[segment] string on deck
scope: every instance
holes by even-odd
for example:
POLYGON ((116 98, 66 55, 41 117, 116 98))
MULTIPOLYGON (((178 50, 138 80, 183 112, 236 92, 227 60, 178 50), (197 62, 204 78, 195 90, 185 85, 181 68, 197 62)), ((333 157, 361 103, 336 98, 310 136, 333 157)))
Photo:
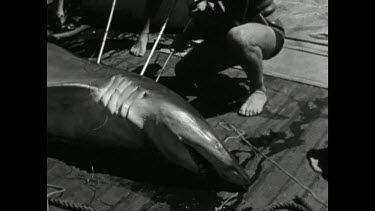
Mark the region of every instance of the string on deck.
MULTIPOLYGON (((245 135, 244 131, 238 129, 234 126, 233 125, 226 122, 227 121, 221 120, 223 121, 218 124, 222 127, 227 130, 231 131, 235 131, 238 135, 235 137, 240 137, 251 149, 259 154, 267 160, 272 163, 285 174, 295 182, 302 188, 312 195, 312 197, 319 203, 328 208, 328 204, 322 200, 318 198, 314 192, 309 188, 301 183, 299 180, 286 170, 282 167, 275 161, 267 156, 262 152, 252 145, 244 136, 245 135), (224 126, 222 125, 225 124, 229 126, 230 127, 224 126)), ((231 138, 235 138, 233 137, 229 137, 226 139, 231 138)))

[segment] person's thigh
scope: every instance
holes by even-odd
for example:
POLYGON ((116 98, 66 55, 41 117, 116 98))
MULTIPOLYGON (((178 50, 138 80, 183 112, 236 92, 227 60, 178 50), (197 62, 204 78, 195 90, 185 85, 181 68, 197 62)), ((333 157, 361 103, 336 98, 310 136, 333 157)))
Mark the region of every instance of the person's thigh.
POLYGON ((231 48, 234 52, 238 52, 238 48, 244 48, 259 47, 262 51, 263 59, 268 59, 273 56, 276 49, 276 35, 274 31, 271 27, 257 23, 248 23, 235 27, 234 27, 228 31, 227 36, 228 42, 231 48))

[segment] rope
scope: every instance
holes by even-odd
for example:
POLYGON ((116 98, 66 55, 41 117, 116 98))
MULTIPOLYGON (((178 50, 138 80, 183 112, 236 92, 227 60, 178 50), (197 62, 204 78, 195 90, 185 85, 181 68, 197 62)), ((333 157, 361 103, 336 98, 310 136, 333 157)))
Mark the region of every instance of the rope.
MULTIPOLYGON (((230 136, 225 139, 224 142, 226 142, 231 139, 235 139, 239 138, 243 135, 245 135, 245 132, 241 130, 239 130, 240 134, 236 136, 230 136)), ((224 125, 225 124, 227 123, 224 122, 220 122, 219 125, 223 128, 227 130, 232 132, 233 131, 235 130, 229 128, 224 125)))
POLYGON ((63 200, 55 198, 49 198, 53 195, 58 193, 62 193, 66 191, 66 189, 65 188, 53 185, 47 184, 47 188, 50 188, 59 189, 57 190, 47 194, 47 211, 49 211, 49 204, 53 205, 57 207, 71 210, 76 211, 96 211, 93 208, 76 203, 72 201, 63 200))
MULTIPOLYGON (((155 81, 156 82, 158 82, 160 78, 164 71, 164 70, 173 54, 174 54, 174 52, 172 49, 169 55, 164 63, 162 68, 158 71, 157 77, 155 81)), ((192 21, 192 19, 191 17, 185 26, 182 33, 183 35, 186 32, 192 21)))
POLYGON ((90 207, 78 204, 72 201, 63 200, 59 199, 52 198, 48 198, 48 201, 50 204, 60 208, 76 211, 94 211, 96 210, 90 207))
MULTIPOLYGON (((301 187, 309 193, 310 193, 315 200, 319 203, 328 208, 328 204, 317 197, 313 191, 309 188, 302 184, 299 180, 286 170, 282 167, 276 162, 267 156, 255 147, 247 140, 244 137, 245 133, 240 133, 242 132, 232 125, 224 121, 223 121, 219 123, 220 127, 224 123, 230 126, 241 138, 251 149, 255 151, 267 160, 272 163, 280 170, 301 187)), ((228 127, 224 127, 224 129, 228 129, 228 127)))
POLYGON ((51 188, 58 189, 58 190, 52 192, 48 194, 47 193, 47 198, 48 198, 53 195, 58 193, 62 193, 66 191, 66 189, 61 187, 48 184, 47 183, 47 188, 51 188))
POLYGON ((232 195, 222 203, 219 207, 215 208, 215 211, 218 211, 222 210, 227 203, 234 198, 238 196, 238 192, 236 193, 235 193, 232 195))
POLYGON ((309 210, 311 211, 313 210, 307 202, 298 196, 294 196, 296 197, 293 199, 294 202, 303 206, 309 210))
POLYGON ((48 184, 47 183, 47 188, 50 188, 59 189, 57 190, 47 194, 47 211, 49 211, 49 197, 53 195, 58 193, 62 193, 65 192, 65 189, 61 187, 56 186, 48 184))
POLYGON ((311 211, 303 206, 295 203, 296 202, 291 202, 285 203, 281 202, 283 203, 279 203, 271 205, 261 210, 262 211, 269 211, 282 210, 286 209, 294 211, 311 211))
POLYGON ((262 211, 273 211, 282 209, 282 210, 286 209, 294 211, 313 211, 313 209, 301 198, 297 196, 296 195, 292 202, 287 202, 289 203, 282 202, 271 205, 261 210, 262 211))

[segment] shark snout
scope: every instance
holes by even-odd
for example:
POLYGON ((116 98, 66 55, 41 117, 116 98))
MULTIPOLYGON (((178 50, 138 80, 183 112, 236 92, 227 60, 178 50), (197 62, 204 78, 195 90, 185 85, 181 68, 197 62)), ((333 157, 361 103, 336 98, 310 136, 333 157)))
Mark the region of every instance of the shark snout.
POLYGON ((201 154, 213 168, 219 180, 230 185, 234 185, 241 188, 246 189, 250 184, 250 179, 245 171, 239 164, 235 158, 228 152, 226 148, 224 148, 218 140, 214 140, 217 142, 216 145, 220 145, 220 147, 213 147, 201 149, 201 154))
POLYGON ((248 175, 242 167, 235 161, 233 161, 233 162, 230 166, 228 171, 221 172, 221 176, 225 178, 227 178, 228 181, 234 184, 241 186, 245 189, 250 185, 250 179, 248 175))
POLYGON ((170 132, 171 138, 176 137, 176 142, 180 143, 182 148, 186 150, 181 149, 179 153, 175 154, 175 158, 178 157, 180 161, 177 165, 184 166, 184 168, 194 174, 207 179, 210 181, 221 182, 233 187, 241 187, 242 189, 250 184, 250 180, 244 169, 240 166, 235 158, 228 151, 218 139, 214 132, 208 123, 202 118, 193 114, 193 112, 188 112, 181 109, 172 108, 164 109, 165 113, 163 121, 167 128, 170 132))

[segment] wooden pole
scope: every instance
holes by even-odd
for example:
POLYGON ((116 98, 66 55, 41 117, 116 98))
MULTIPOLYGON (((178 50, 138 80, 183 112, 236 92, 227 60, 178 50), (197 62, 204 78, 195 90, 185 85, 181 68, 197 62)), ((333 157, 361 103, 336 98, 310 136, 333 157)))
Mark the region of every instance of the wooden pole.
MULTIPOLYGON (((171 50, 171 52, 170 52, 168 57, 165 62, 162 68, 158 73, 157 77, 155 81, 158 82, 158 81, 163 73, 166 66, 169 61, 169 60, 174 53, 175 52, 171 50)), ((182 33, 185 33, 187 30, 189 26, 192 21, 192 18, 190 18, 184 29, 182 33)))
POLYGON ((152 49, 140 74, 140 75, 144 75, 145 72, 152 56, 155 50, 162 35, 164 31, 169 20, 170 15, 171 13, 174 9, 178 0, 175 0, 175 2, 171 9, 169 11, 166 19, 162 27, 154 44, 152 49))
POLYGON ((113 2, 109 18, 106 29, 102 43, 101 47, 97 61, 98 64, 100 64, 101 59, 105 44, 109 30, 111 23, 114 11, 115 6, 116 4, 116 0, 113 0, 113 2))

